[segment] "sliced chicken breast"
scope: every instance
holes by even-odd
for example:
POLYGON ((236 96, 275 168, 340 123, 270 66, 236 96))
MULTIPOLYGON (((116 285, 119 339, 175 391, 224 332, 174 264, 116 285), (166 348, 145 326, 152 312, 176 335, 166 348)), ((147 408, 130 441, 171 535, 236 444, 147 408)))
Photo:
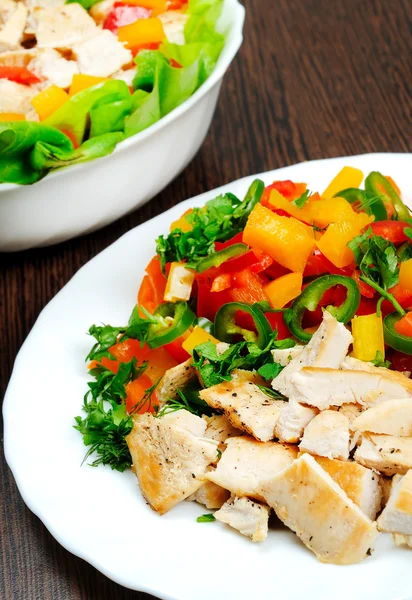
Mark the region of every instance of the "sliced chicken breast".
POLYGON ((169 399, 176 399, 178 396, 178 391, 184 388, 189 383, 197 378, 196 371, 192 364, 192 358, 189 358, 188 360, 166 371, 164 376, 157 389, 157 397, 160 404, 164 404, 169 399))
POLYGON ((269 479, 262 485, 262 493, 267 503, 273 508, 280 519, 293 530, 308 548, 313 551, 321 562, 336 564, 353 564, 361 561, 367 554, 378 534, 376 526, 346 494, 343 490, 317 462, 311 455, 304 454, 287 468, 269 479))
POLYGON ((44 78, 48 80, 48 84, 53 84, 62 88, 68 88, 71 84, 73 77, 73 75, 79 73, 79 70, 76 62, 67 60, 57 51, 51 48, 46 48, 38 50, 35 57, 28 66, 28 69, 35 73, 40 78, 44 78))
POLYGON ((35 10, 34 14, 37 24, 35 31, 38 47, 43 49, 47 47, 65 49, 81 43, 89 39, 98 33, 98 29, 95 23, 84 8, 79 3, 72 3, 59 6, 55 6, 48 8, 39 8, 35 10))
POLYGON ((373 471, 364 467, 356 462, 331 459, 315 456, 316 460, 322 467, 343 490, 352 501, 373 521, 381 507, 382 493, 380 483, 381 477, 373 471))
POLYGON ((138 478, 141 492, 154 510, 163 514, 194 493, 201 487, 207 467, 216 460, 217 442, 209 438, 204 437, 206 423, 203 419, 192 414, 187 411, 181 410, 167 415, 162 418, 157 418, 150 414, 137 415, 134 419, 133 429, 126 439, 132 458, 134 470, 138 478))
POLYGON ((205 478, 227 489, 237 496, 248 496, 259 500, 263 500, 260 490, 261 485, 269 476, 282 470, 291 464, 298 454, 296 446, 290 446, 273 442, 259 442, 248 436, 230 438, 226 440, 227 447, 217 465, 216 470, 207 472, 205 478))
POLYGON ((268 531, 269 507, 247 498, 234 497, 223 505, 214 515, 217 520, 222 522, 237 530, 242 534, 251 538, 253 542, 259 542, 264 541, 267 537, 268 531))
POLYGON ((0 53, 0 66, 10 66, 25 67, 35 58, 37 53, 37 49, 32 49, 28 50, 18 50, 3 52, 0 53))
POLYGON ((195 501, 209 509, 220 509, 223 505, 230 497, 230 492, 227 490, 210 481, 206 481, 196 492, 188 497, 186 501, 195 501))
POLYGON ((276 363, 284 367, 286 367, 292 360, 296 358, 301 354, 305 347, 306 346, 298 344, 293 347, 285 349, 275 349, 271 351, 275 363, 276 363))
POLYGON ((102 30, 96 35, 73 46, 73 53, 77 60, 80 73, 100 77, 108 77, 126 65, 132 62, 133 59, 131 51, 127 49, 123 45, 111 31, 107 30, 102 30))
POLYGON ((116 0, 103 0, 96 3, 90 8, 89 12, 92 17, 97 24, 98 25, 103 25, 112 9, 116 0))
POLYGON ((15 4, 15 11, 8 17, 7 21, 1 29, 0 32, 0 52, 14 50, 20 47, 28 15, 28 11, 25 5, 21 2, 15 4))
POLYGON ((377 521, 377 526, 380 531, 400 534, 408 536, 412 536, 412 470, 409 470, 406 474, 397 481, 393 487, 388 503, 379 517, 377 521))
POLYGON ((352 430, 358 430, 362 432, 367 432, 405 437, 412 437, 412 397, 402 399, 388 400, 373 407, 368 409, 356 418, 351 425, 352 430))
POLYGON ((344 404, 352 403, 368 405, 377 401, 383 401, 412 395, 412 382, 408 385, 406 378, 394 378, 390 375, 384 376, 378 372, 374 373, 370 372, 342 370, 312 367, 304 367, 300 371, 290 374, 288 390, 289 397, 319 409, 324 410, 334 406, 338 407, 344 404))
POLYGON ((279 439, 280 442, 287 443, 297 443, 301 440, 305 428, 318 413, 318 410, 312 407, 305 406, 291 399, 282 409, 275 428, 275 437, 279 439))
POLYGON ((294 397, 294 393, 291 393, 290 382, 291 375, 298 372, 304 367, 313 367, 338 368, 346 356, 349 346, 352 343, 353 339, 350 333, 343 324, 338 322, 331 314, 325 311, 321 325, 305 348, 293 359, 289 363, 277 377, 273 380, 272 385, 273 388, 289 398, 294 397))
POLYGON ((177 11, 170 10, 157 16, 162 21, 163 27, 167 40, 172 43, 176 44, 181 45, 185 44, 184 28, 189 16, 188 14, 177 11))
POLYGON ((19 84, 7 79, 0 79, 0 112, 13 112, 27 115, 34 110, 31 104, 31 99, 37 94, 37 90, 29 86, 19 84))
POLYGON ((384 475, 391 476, 397 474, 404 474, 410 469, 412 469, 412 438, 401 437, 373 434, 363 434, 361 445, 357 449, 354 456, 355 460, 366 467, 376 470, 384 475))
POLYGON ((393 534, 393 539, 396 546, 401 546, 399 547, 405 546, 412 549, 412 536, 407 536, 400 534, 393 534))
MULTIPOLYGON (((243 432, 232 425, 224 415, 215 415, 211 417, 204 417, 207 423, 207 426, 205 434, 206 437, 209 437, 215 440, 220 444, 224 444, 228 438, 242 436, 243 432)), ((225 446, 222 447, 225 449, 225 446)))
POLYGON ((346 416, 337 411, 325 410, 312 419, 305 429, 302 440, 299 445, 300 450, 308 453, 333 459, 334 458, 345 460, 349 458, 349 443, 350 439, 349 428, 349 422, 346 416))
POLYGON ((266 395, 257 385, 252 382, 236 378, 231 380, 200 391, 200 396, 208 405, 223 412, 232 425, 252 435, 257 439, 264 442, 271 440, 275 437, 275 426, 286 403, 281 400, 275 400, 266 395))

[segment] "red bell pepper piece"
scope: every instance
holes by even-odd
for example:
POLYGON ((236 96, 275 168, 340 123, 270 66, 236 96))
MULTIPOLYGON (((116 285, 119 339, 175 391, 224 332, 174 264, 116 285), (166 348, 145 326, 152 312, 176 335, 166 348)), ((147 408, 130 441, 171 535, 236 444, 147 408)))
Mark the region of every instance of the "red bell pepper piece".
POLYGON ((181 9, 187 4, 188 0, 169 0, 167 3, 167 10, 179 10, 181 9))
POLYGON ((277 335, 277 339, 280 340, 288 338, 291 336, 288 328, 284 321, 283 315, 282 311, 278 313, 266 313, 265 315, 269 321, 271 325, 273 330, 277 330, 278 334, 277 335))
POLYGON ((190 356, 188 352, 181 346, 185 338, 182 336, 172 342, 164 346, 164 349, 169 353, 171 357, 175 359, 179 364, 186 361, 190 356))
POLYGON ((356 282, 358 285, 361 295, 367 298, 373 298, 375 294, 375 290, 372 288, 370 286, 360 279, 361 274, 359 270, 355 270, 352 275, 352 277, 356 282))
POLYGON ((225 273, 233 273, 242 271, 248 269, 255 273, 259 273, 265 270, 273 263, 273 259, 266 253, 257 249, 253 249, 248 252, 235 258, 229 260, 221 265, 220 270, 225 273))
POLYGON ((143 307, 151 313, 162 303, 166 287, 167 281, 162 272, 159 259, 156 255, 148 265, 146 269, 146 274, 144 277, 138 293, 138 304, 143 307))
POLYGON ((234 274, 232 279, 233 287, 230 291, 233 301, 247 303, 251 304, 262 301, 267 301, 268 299, 264 291, 264 286, 268 281, 267 277, 266 280, 261 276, 252 272, 251 269, 246 269, 234 274))
POLYGON ((131 50, 133 57, 134 57, 139 54, 140 50, 158 50, 160 46, 160 42, 154 42, 152 43, 143 44, 133 47, 131 50))
POLYGON ((351 276, 354 269, 355 268, 351 266, 342 268, 341 269, 337 267, 332 263, 321 253, 319 249, 315 249, 313 255, 309 256, 305 269, 303 274, 304 278, 309 277, 313 277, 322 275, 327 274, 338 274, 347 276, 351 276))
POLYGON ((405 316, 400 319, 399 321, 395 322, 394 327, 397 333, 404 336, 412 338, 412 312, 408 312, 405 316))
POLYGON ((402 243, 406 241, 410 241, 410 239, 404 232, 405 228, 409 228, 412 226, 406 222, 400 221, 388 220, 383 221, 377 221, 370 224, 370 226, 374 234, 379 236, 391 242, 396 245, 402 243))
POLYGON ((27 85, 31 85, 37 83, 41 81, 36 75, 24 67, 6 66, 0 66, 0 79, 7 79, 15 82, 21 84, 27 85))
POLYGON ((129 5, 122 2, 115 2, 104 24, 103 28, 109 30, 116 35, 119 28, 130 24, 139 19, 145 19, 151 17, 152 9, 134 5, 129 5))
POLYGON ((230 239, 225 242, 215 242, 215 251, 217 252, 238 243, 243 243, 242 239, 243 237, 243 232, 240 232, 230 239))
POLYGON ((211 292, 215 293, 216 292, 220 292, 230 288, 232 285, 232 275, 229 273, 220 273, 213 281, 213 283, 211 288, 211 292))

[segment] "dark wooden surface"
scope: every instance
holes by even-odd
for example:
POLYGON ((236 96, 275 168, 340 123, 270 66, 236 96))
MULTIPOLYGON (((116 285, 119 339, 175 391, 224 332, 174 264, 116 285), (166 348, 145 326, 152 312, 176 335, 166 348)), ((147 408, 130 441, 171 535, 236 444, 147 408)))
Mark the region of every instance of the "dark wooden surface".
MULTIPOLYGON (((99 232, 50 248, 0 256, 0 392, 3 396, 16 354, 41 310, 82 265, 128 230, 184 199, 243 176, 309 159, 370 152, 407 152, 412 150, 412 79, 410 34, 412 23, 412 3, 407 0, 245 0, 247 14, 244 45, 225 79, 216 115, 211 130, 199 154, 180 177, 146 206, 99 232)), ((118 587, 80 559, 74 557, 57 544, 41 523, 25 506, 2 454, 0 487, 1 499, 0 524, 0 598, 7 600, 142 600, 150 597, 118 587)))

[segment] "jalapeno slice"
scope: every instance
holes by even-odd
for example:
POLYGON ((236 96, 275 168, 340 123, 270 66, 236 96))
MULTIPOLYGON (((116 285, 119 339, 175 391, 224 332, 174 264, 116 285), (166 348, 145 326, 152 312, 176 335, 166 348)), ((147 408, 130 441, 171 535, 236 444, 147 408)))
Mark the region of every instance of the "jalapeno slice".
POLYGON ((217 312, 214 323, 214 336, 221 341, 229 343, 235 343, 239 334, 246 341, 255 343, 260 349, 264 349, 268 344, 273 333, 270 324, 268 320, 260 309, 248 304, 239 302, 232 302, 224 305, 217 312), (249 314, 253 320, 256 332, 240 327, 236 322, 236 314, 240 311, 249 314))
POLYGON ((396 331, 395 326, 396 322, 397 322, 404 317, 397 312, 393 312, 386 316, 383 322, 384 336, 385 343, 392 348, 406 354, 412 355, 412 337, 408 337, 404 335, 400 334, 396 331))
POLYGON ((159 322, 151 325, 148 332, 147 343, 149 347, 153 349, 163 346, 172 342, 182 335, 192 326, 196 319, 196 315, 190 308, 187 302, 182 301, 175 303, 170 302, 162 304, 157 308, 153 316, 159 318, 159 322))

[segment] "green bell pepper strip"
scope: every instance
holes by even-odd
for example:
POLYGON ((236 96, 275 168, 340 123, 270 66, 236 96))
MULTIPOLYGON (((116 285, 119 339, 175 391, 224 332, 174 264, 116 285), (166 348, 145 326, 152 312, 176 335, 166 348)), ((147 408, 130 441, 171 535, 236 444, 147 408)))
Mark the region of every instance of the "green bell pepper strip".
POLYGON ((308 343, 313 336, 302 328, 302 318, 306 310, 314 311, 318 306, 325 292, 336 285, 341 285, 345 287, 347 291, 347 299, 339 306, 327 306, 326 309, 339 321, 345 324, 354 316, 359 306, 361 297, 358 285, 352 278, 340 275, 326 275, 315 280, 308 284, 300 295, 293 302, 289 310, 285 312, 284 319, 292 334, 298 339, 308 343))
POLYGON ((170 302, 162 304, 156 309, 153 316, 159 318, 159 323, 153 323, 149 328, 147 340, 148 347, 152 349, 161 347, 174 341, 186 332, 193 324, 196 320, 196 315, 190 308, 187 302, 182 301, 175 303, 170 302))
POLYGON ((235 343, 238 335, 242 336, 245 341, 254 343, 261 349, 266 348, 269 343, 272 333, 272 329, 268 320, 262 312, 262 311, 248 304, 239 302, 232 302, 224 305, 219 309, 215 317, 214 326, 214 336, 222 342, 235 343), (252 317, 257 333, 243 328, 236 324, 235 319, 236 315, 239 311, 247 313, 252 317))
POLYGON ((395 328, 395 324, 402 318, 402 315, 395 313, 391 313, 385 317, 383 322, 384 336, 385 343, 392 348, 406 354, 412 355, 412 337, 405 336, 397 332, 395 328))
POLYGON ((388 180, 385 176, 378 172, 371 172, 367 177, 365 181, 365 192, 371 192, 384 198, 392 204, 397 216, 398 220, 408 220, 411 216, 410 212, 388 180))
POLYGON ((207 256, 207 257, 200 259, 196 265, 196 272, 201 273, 213 267, 218 267, 230 259, 236 257, 240 256, 248 252, 249 248, 246 244, 239 243, 233 245, 207 256))
POLYGON ((358 203, 361 208, 368 214, 374 216, 376 221, 387 220, 388 216, 385 205, 380 196, 375 193, 371 193, 357 188, 347 188, 334 195, 334 197, 340 197, 345 199, 352 205, 358 203))

